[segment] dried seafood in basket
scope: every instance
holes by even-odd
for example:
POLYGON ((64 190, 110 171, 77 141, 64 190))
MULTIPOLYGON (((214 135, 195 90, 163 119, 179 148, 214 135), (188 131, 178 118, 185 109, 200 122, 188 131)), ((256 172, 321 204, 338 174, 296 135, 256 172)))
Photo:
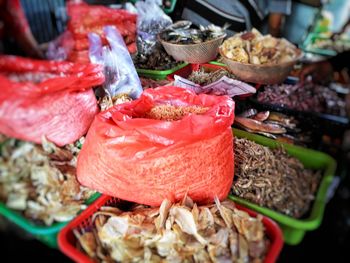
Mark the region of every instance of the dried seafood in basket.
POLYGON ((305 169, 302 163, 297 159, 287 154, 283 148, 271 149, 246 139, 235 138, 235 176, 231 194, 241 197, 259 205, 266 207, 295 218, 299 218, 306 214, 309 210, 311 203, 315 199, 315 194, 321 179, 321 172, 305 169))
POLYGON ((36 145, 32 143, 9 139, 4 142, 1 148, 0 165, 0 201, 4 202, 8 208, 23 212, 24 216, 40 224, 50 225, 54 222, 60 222, 70 220, 77 215, 80 210, 85 208, 84 202, 95 192, 86 188, 81 186, 76 179, 76 157, 80 150, 76 145, 82 144, 83 138, 74 144, 67 145, 63 148, 59 148, 44 139, 42 146, 36 145))
POLYGON ((212 24, 206 26, 200 26, 199 29, 194 28, 190 28, 193 22, 187 21, 178 21, 164 30, 164 31, 160 33, 160 38, 165 41, 170 43, 177 44, 196 44, 205 42, 225 36, 225 32, 224 28, 221 28, 212 24))
POLYGON ((302 85, 298 84, 293 85, 285 84, 281 84, 266 86, 263 91, 258 94, 257 98, 259 102, 277 105, 291 109, 302 111, 309 111, 321 113, 325 113, 340 116, 346 116, 345 101, 334 91, 327 87, 314 84, 310 82, 307 82, 302 85))
POLYGON ((217 198, 215 204, 203 206, 198 206, 189 199, 181 203, 171 204, 168 200, 164 200, 159 208, 152 208, 139 205, 135 205, 126 212, 116 207, 103 207, 92 216, 92 226, 73 230, 77 240, 77 244, 89 257, 98 262, 232 262, 262 262, 269 247, 269 242, 260 215, 256 219, 245 212, 237 209, 231 201, 225 201, 221 203, 217 198))
POLYGON ((279 64, 295 60, 298 55, 297 48, 287 40, 275 38, 270 35, 263 35, 254 28, 252 31, 239 33, 231 37, 224 41, 220 48, 223 55, 232 60, 243 63, 260 65, 261 64, 279 64))

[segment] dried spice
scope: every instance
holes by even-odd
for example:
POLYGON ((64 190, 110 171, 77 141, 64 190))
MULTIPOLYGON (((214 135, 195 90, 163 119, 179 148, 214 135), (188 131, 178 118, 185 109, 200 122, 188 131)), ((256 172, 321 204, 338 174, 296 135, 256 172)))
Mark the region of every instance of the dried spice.
POLYGON ((92 225, 87 228, 74 229, 73 231, 78 240, 78 246, 95 261, 100 262, 222 262, 246 262, 250 261, 262 262, 268 249, 269 244, 260 215, 256 218, 249 216, 246 212, 237 209, 231 201, 225 201, 221 203, 216 198, 216 204, 204 206, 198 206, 189 199, 182 203, 172 204, 166 199, 159 208, 152 208, 139 205, 132 207, 125 212, 116 207, 101 207, 92 217, 92 225))
POLYGON ((154 107, 151 110, 145 114, 144 118, 154 119, 158 120, 175 121, 182 119, 185 116, 192 113, 193 114, 203 114, 208 111, 209 108, 205 107, 197 106, 181 106, 163 105, 159 105, 154 107))
POLYGON ((297 84, 295 85, 281 84, 266 86, 263 91, 259 93, 257 98, 259 102, 267 103, 301 111, 309 111, 332 114, 339 116, 346 116, 345 104, 345 100, 340 97, 336 92, 327 87, 321 86, 308 82, 303 85, 297 84))
POLYGON ((187 79, 193 82, 202 86, 208 85, 220 79, 224 76, 234 79, 236 78, 233 74, 224 69, 219 69, 214 71, 208 72, 206 72, 204 68, 201 68, 197 71, 193 71, 189 76, 187 79))
MULTIPOLYGON (((55 222, 61 222, 70 220, 77 215, 80 210, 85 208, 84 202, 95 192, 81 186, 78 182, 75 175, 76 157, 80 150, 76 145, 68 145, 63 148, 58 148, 55 145, 44 140, 42 147, 32 143, 19 141, 12 139, 5 141, 1 148, 0 165, 0 200, 5 203, 8 208, 23 212, 24 216, 38 223, 43 223, 48 226, 55 222)), ((81 144, 83 140, 79 140, 76 144, 81 144)))
POLYGON ((235 138, 235 176, 232 188, 232 194, 243 198, 257 204, 274 210, 295 218, 299 218, 306 214, 309 210, 311 203, 315 199, 315 194, 321 179, 321 171, 313 171, 309 169, 305 169, 302 163, 297 159, 287 154, 283 148, 271 149, 248 140, 235 138))
POLYGON ((298 53, 296 47, 285 39, 281 39, 275 38, 270 35, 263 35, 254 28, 251 32, 245 32, 237 34, 231 37, 224 41, 220 48, 224 56, 235 61, 243 63, 256 64, 256 65, 263 64, 277 64, 291 61, 296 59, 298 53))

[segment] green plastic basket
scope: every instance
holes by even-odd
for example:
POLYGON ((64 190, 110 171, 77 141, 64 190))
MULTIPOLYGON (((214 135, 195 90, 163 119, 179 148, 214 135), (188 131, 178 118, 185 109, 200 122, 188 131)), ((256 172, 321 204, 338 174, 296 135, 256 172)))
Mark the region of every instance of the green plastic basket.
POLYGON ((317 229, 320 225, 322 221, 326 203, 326 198, 328 189, 333 180, 336 167, 336 161, 328 155, 324 153, 308 149, 301 147, 279 142, 265 137, 253 134, 237 129, 233 129, 234 136, 238 138, 245 138, 267 147, 274 148, 282 145, 288 153, 301 161, 305 167, 313 169, 321 169, 325 171, 316 196, 311 208, 309 216, 304 219, 296 219, 278 212, 263 207, 238 197, 230 195, 229 198, 249 208, 267 216, 273 219, 280 225, 283 232, 285 244, 296 245, 302 241, 306 231, 311 231, 317 229))
POLYGON ((140 69, 136 69, 139 76, 153 79, 157 80, 161 80, 166 79, 167 76, 184 67, 188 65, 188 63, 182 63, 175 67, 167 70, 158 70, 140 69))
MULTIPOLYGON (((55 223, 51 226, 37 225, 32 222, 26 218, 18 211, 13 210, 7 207, 4 203, 0 202, 0 214, 6 218, 11 222, 23 229, 32 235, 45 244, 52 248, 58 248, 57 241, 57 236, 59 231, 65 226, 69 223, 69 221, 65 222, 55 223)), ((88 205, 95 201, 101 194, 100 193, 96 193, 90 197, 86 202, 87 206, 88 205)))
MULTIPOLYGON (((314 33, 310 33, 306 38, 302 45, 302 47, 303 51, 320 55, 327 56, 333 56, 337 55, 337 52, 333 50, 329 49, 324 49, 312 47, 312 43, 313 44, 318 40, 326 40, 330 38, 328 37, 322 36, 318 34, 314 33)), ((350 45, 350 41, 345 39, 343 40, 339 40, 350 45)))

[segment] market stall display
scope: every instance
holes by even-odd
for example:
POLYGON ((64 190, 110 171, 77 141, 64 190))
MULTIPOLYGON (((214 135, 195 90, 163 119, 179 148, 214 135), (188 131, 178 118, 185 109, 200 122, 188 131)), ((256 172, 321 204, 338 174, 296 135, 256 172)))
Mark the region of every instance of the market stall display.
MULTIPOLYGON (((320 226, 325 208, 327 191, 329 188, 333 179, 336 167, 336 163, 334 159, 324 153, 296 146, 275 141, 258 135, 252 134, 236 129, 233 130, 235 138, 244 138, 270 148, 275 149, 282 146, 288 154, 288 155, 293 156, 299 160, 305 168, 315 170, 322 170, 322 176, 316 191, 314 199, 309 210, 299 219, 291 217, 276 211, 275 209, 269 209, 234 195, 229 196, 231 199, 238 203, 246 206, 275 220, 281 226, 286 244, 293 245, 299 244, 302 240, 306 231, 311 231, 316 229, 320 226)), ((265 187, 267 183, 263 180, 260 186, 265 187)), ((257 198, 258 193, 252 194, 257 198)), ((285 193, 282 190, 281 194, 285 193)))
POLYGON ((264 84, 269 84, 280 83, 286 78, 301 55, 301 51, 285 39, 279 39, 272 37, 269 35, 264 36, 254 28, 252 31, 237 34, 225 40, 219 49, 223 62, 227 65, 228 69, 240 79, 249 82, 264 84))
POLYGON ((60 247, 64 253, 76 261, 84 262, 100 261, 110 259, 124 261, 133 256, 142 260, 148 259, 155 262, 161 261, 190 260, 194 262, 213 262, 226 259, 230 261, 234 259, 250 260, 260 258, 267 262, 274 262, 282 247, 282 240, 280 230, 272 221, 265 217, 261 216, 228 200, 209 205, 198 205, 189 200, 182 203, 172 204, 166 199, 159 208, 146 208, 140 205, 130 204, 108 196, 104 196, 95 202, 94 206, 85 211, 60 232, 59 241, 60 247), (117 225, 125 230, 115 234, 117 222, 121 223, 117 225), (136 236, 131 233, 136 231, 142 232, 136 236), (110 233, 115 236, 114 242, 110 238, 110 233), (129 242, 125 243, 127 234, 129 242), (122 251, 117 247, 123 246, 122 251), (145 240, 140 244, 138 240, 145 240), (134 241, 140 245, 135 245, 134 241), (112 227, 115 231, 111 232, 112 227))

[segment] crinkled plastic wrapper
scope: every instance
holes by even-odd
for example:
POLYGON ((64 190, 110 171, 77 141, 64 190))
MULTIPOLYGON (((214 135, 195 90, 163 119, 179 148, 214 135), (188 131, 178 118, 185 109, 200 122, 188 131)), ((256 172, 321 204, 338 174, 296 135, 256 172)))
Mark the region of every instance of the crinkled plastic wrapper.
POLYGON ((78 158, 77 176, 81 184, 100 192, 126 200, 148 205, 157 206, 166 198, 172 201, 181 200, 187 193, 195 202, 202 203, 213 202, 215 195, 222 199, 227 197, 232 183, 234 172, 233 139, 231 128, 234 117, 234 102, 226 96, 197 95, 193 92, 179 87, 162 87, 146 90, 139 99, 115 106, 97 115, 89 131, 85 142, 78 158), (173 120, 157 118, 162 115, 169 116, 175 112, 178 116, 173 120), (196 110, 198 114, 188 113, 196 110), (156 108, 164 111, 157 112, 156 108), (167 108, 173 111, 169 113, 167 108))
POLYGON ((62 146, 73 142, 77 140, 86 133, 99 109, 97 103, 92 87, 104 83, 104 77, 100 65, 83 65, 66 62, 31 60, 30 59, 12 56, 0 56, 0 133, 19 139, 40 143, 43 136, 57 145, 62 146))

